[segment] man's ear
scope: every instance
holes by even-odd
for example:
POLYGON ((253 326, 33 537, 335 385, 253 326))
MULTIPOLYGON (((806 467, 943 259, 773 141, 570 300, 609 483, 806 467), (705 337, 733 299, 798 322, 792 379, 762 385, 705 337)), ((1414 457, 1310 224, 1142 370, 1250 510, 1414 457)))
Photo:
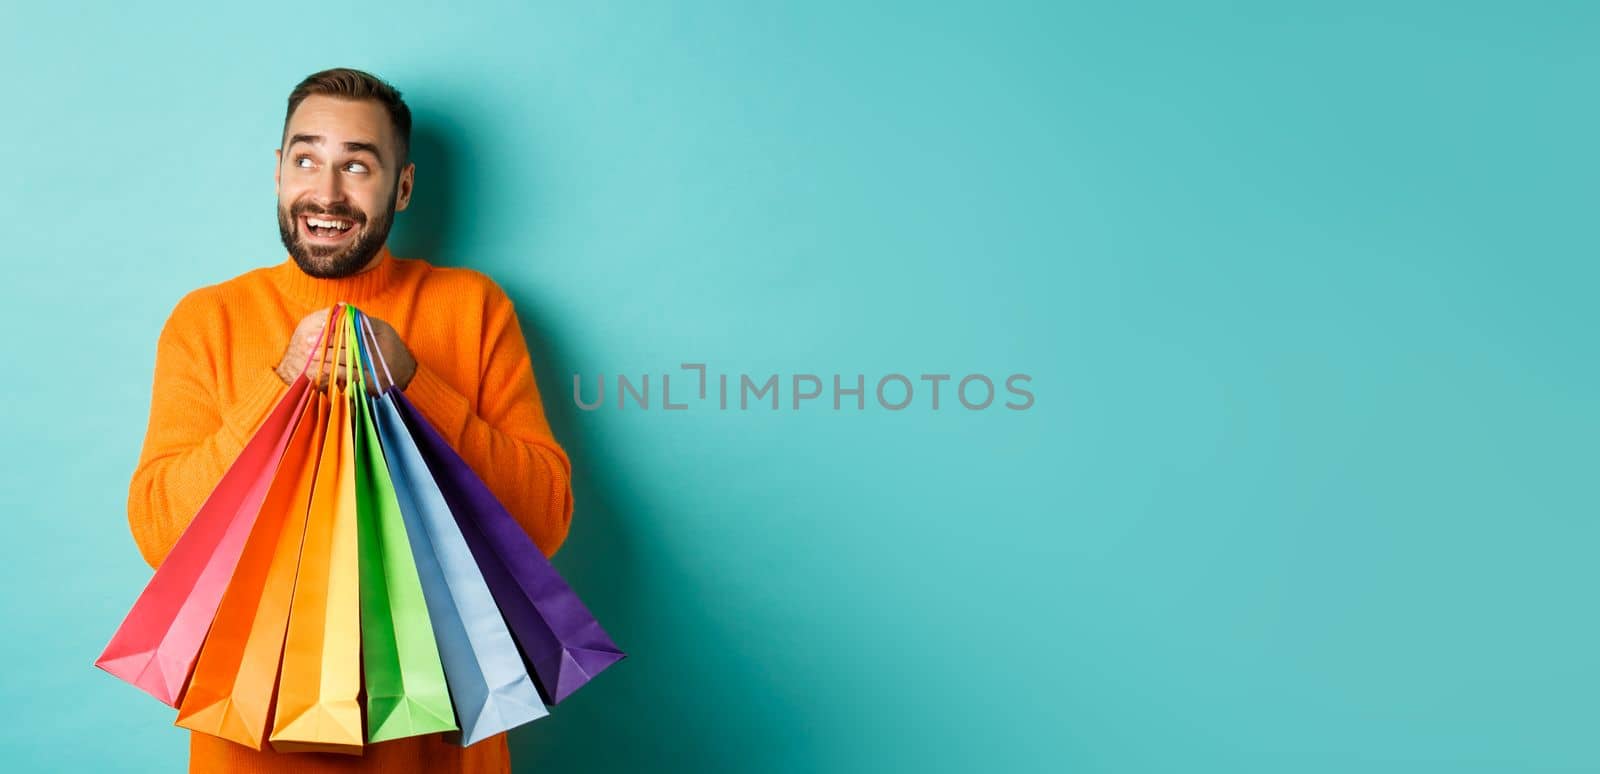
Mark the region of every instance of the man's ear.
POLYGON ((408 162, 401 172, 397 187, 395 211, 404 211, 407 207, 413 191, 415 162, 408 162))
POLYGON ((275 149, 274 152, 275 157, 274 174, 275 191, 281 187, 281 165, 282 149, 275 149))

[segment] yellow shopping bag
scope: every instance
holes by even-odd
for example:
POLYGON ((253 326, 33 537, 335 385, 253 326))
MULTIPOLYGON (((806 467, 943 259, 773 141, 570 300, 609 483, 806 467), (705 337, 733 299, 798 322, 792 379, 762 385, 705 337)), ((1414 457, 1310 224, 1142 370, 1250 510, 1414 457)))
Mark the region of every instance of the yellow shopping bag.
MULTIPOLYGON (((362 754, 364 740, 363 719, 358 697, 361 688, 358 536, 353 428, 351 422, 352 389, 362 389, 360 384, 341 386, 329 378, 330 410, 309 508, 289 617, 269 742, 275 751, 314 751, 362 754)), ((341 304, 332 327, 339 333, 333 353, 343 352, 347 374, 353 374, 353 342, 348 340, 344 318, 348 308, 341 304)))

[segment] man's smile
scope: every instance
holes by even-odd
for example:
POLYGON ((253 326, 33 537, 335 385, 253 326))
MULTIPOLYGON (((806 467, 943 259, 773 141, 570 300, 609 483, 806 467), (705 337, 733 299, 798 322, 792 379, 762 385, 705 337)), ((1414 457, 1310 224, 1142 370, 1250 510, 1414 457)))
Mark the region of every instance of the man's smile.
POLYGON ((297 220, 304 236, 310 243, 326 245, 337 244, 349 238, 355 231, 355 221, 343 218, 317 215, 301 215, 297 220))

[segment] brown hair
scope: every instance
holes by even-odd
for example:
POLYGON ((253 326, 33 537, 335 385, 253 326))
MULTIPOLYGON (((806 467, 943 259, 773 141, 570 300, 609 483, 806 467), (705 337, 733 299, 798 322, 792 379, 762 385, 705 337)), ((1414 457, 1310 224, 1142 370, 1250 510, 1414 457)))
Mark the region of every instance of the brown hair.
POLYGON ((386 108, 400 146, 399 167, 403 167, 408 161, 412 119, 410 111, 397 89, 372 74, 352 68, 332 68, 315 73, 302 80, 289 95, 284 122, 284 138, 286 139, 289 120, 300 103, 308 96, 321 95, 357 100, 371 99, 377 101, 386 108))

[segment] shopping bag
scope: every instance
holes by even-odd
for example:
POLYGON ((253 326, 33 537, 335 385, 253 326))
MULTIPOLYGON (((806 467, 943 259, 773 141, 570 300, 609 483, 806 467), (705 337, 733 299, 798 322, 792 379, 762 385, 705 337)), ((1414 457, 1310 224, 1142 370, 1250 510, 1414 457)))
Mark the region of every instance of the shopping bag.
POLYGON ((522 527, 467 464, 401 392, 392 389, 388 393, 457 524, 510 629, 531 666, 544 702, 554 706, 624 655, 522 527))
MULTIPOLYGON (((354 413, 355 473, 360 568, 361 625, 367 735, 368 743, 457 729, 443 667, 404 520, 363 385, 376 378, 366 370, 365 357, 356 358, 354 413)), ((348 322, 347 340, 356 340, 354 322, 348 322)))
POLYGON ((142 689, 167 705, 177 707, 208 630, 296 424, 310 399, 306 371, 310 364, 309 356, 306 365, 218 482, 146 586, 96 662, 96 666, 142 689))
POLYGON ((260 751, 267 731, 313 485, 330 411, 330 401, 317 390, 311 390, 312 400, 291 439, 234 574, 226 590, 198 658, 190 684, 180 704, 176 725, 217 736, 260 751))
MULTIPOLYGON (((350 390, 328 380, 331 408, 309 507, 305 533, 293 592, 269 743, 277 752, 314 751, 362 754, 364 738, 358 694, 360 690, 360 638, 356 506, 350 390)), ((349 307, 342 305, 335 311, 336 353, 346 344, 343 323, 349 307)), ((346 373, 351 373, 349 347, 345 345, 346 373)))
MULTIPOLYGON (((388 388, 371 400, 376 427, 410 542, 460 730, 446 736, 459 744, 468 745, 547 715, 534 682, 461 533, 395 407, 391 377, 388 388)), ((367 352, 377 354, 383 371, 381 351, 370 345, 367 352)), ((370 338, 370 325, 363 325, 370 338)))

